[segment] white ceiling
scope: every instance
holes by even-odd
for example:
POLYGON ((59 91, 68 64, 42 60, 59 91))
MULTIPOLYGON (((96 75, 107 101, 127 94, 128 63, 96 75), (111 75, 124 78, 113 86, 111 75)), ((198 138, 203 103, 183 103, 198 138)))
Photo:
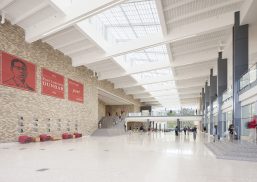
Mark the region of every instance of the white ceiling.
MULTIPOLYGON (((0 0, 0 10, 12 24, 17 24, 25 29, 27 42, 31 42, 41 39, 72 58, 74 67, 83 65, 98 73, 100 81, 106 79, 113 83, 116 88, 122 88, 128 94, 132 95, 143 103, 150 105, 161 105, 169 107, 190 106, 198 106, 201 89, 209 77, 211 67, 216 73, 216 62, 218 55, 218 51, 231 45, 232 29, 235 11, 242 10, 242 21, 251 21, 256 14, 251 7, 257 3, 253 0, 125 0, 25 0, 0 0)), ((125 104, 120 101, 100 92, 99 98, 108 104, 125 104)))

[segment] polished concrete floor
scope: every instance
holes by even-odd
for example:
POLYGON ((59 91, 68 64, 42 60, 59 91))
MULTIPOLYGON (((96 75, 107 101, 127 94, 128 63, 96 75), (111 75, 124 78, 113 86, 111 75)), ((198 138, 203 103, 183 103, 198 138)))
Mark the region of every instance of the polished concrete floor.
POLYGON ((86 137, 64 141, 25 144, 23 145, 15 143, 9 144, 0 144, 0 182, 104 182, 218 182, 257 182, 257 163, 225 160, 218 160, 205 146, 202 141, 207 138, 202 135, 197 135, 197 141, 194 142, 191 135, 187 136, 182 135, 176 138, 173 133, 154 133, 148 134, 133 133, 125 135, 110 137, 86 137))

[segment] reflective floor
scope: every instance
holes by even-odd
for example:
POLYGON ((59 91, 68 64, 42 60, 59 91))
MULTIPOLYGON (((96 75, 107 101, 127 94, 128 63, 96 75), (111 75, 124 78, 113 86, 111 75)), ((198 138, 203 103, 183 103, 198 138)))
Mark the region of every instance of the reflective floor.
POLYGON ((11 144, 0 144, 0 182, 81 182, 182 182, 257 182, 257 163, 249 162, 222 160, 216 159, 210 151, 204 146, 203 141, 207 138, 202 135, 197 135, 197 141, 193 141, 192 136, 182 135, 176 138, 173 133, 155 133, 147 134, 134 133, 126 135, 111 137, 85 137, 81 139, 75 139, 63 141, 27 144, 23 145, 15 143, 11 144))

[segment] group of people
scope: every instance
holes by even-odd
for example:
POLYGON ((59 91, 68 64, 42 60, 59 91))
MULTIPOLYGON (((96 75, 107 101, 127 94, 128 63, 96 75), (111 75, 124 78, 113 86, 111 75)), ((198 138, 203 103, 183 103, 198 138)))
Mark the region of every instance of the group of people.
MULTIPOLYGON (((185 135, 188 134, 189 136, 189 132, 192 132, 193 133, 193 137, 195 141, 196 139, 197 129, 195 125, 193 128, 187 127, 185 126, 183 129, 185 135)), ((175 135, 178 136, 180 131, 179 130, 178 126, 176 126, 175 129, 175 135)))

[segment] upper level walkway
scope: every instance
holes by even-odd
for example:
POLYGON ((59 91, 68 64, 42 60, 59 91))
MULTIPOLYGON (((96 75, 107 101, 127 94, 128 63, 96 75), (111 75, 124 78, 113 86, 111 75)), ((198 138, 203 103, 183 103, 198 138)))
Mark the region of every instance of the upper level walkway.
POLYGON ((204 115, 194 115, 182 116, 176 115, 178 116, 129 116, 125 118, 126 123, 127 122, 132 121, 136 122, 137 121, 141 122, 154 121, 160 122, 173 121, 177 121, 179 119, 181 121, 198 121, 202 120, 203 116, 204 115))

